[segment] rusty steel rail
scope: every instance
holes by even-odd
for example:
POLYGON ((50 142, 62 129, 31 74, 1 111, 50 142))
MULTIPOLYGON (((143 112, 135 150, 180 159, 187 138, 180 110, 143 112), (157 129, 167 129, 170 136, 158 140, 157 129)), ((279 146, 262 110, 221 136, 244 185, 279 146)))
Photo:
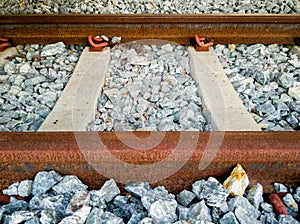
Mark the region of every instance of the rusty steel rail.
POLYGON ((125 42, 141 39, 162 39, 179 43, 180 44, 188 44, 195 33, 217 43, 227 44, 230 43, 242 43, 247 44, 260 43, 269 44, 273 43, 284 44, 294 44, 296 38, 300 38, 300 15, 250 15, 214 14, 210 15, 206 14, 199 15, 0 15, 0 37, 6 37, 11 39, 14 44, 31 44, 35 43, 42 44, 50 43, 60 41, 71 44, 87 44, 87 36, 104 34, 110 36, 121 36, 125 42))
MULTIPOLYGON (((117 164, 107 157, 107 153, 125 164, 143 165, 152 164, 166 159, 179 142, 180 137, 185 134, 191 141, 196 133, 198 137, 194 148, 187 147, 180 150, 181 154, 173 160, 163 164, 158 171, 152 170, 144 170, 146 175, 153 177, 160 175, 182 165, 174 174, 159 181, 152 186, 163 185, 174 194, 185 188, 190 188, 194 181, 211 176, 217 177, 222 180, 229 175, 233 167, 238 163, 244 167, 252 184, 259 182, 264 186, 264 190, 269 193, 273 191, 272 183, 281 182, 291 186, 300 185, 300 132, 224 132, 187 132, 166 132, 165 138, 161 141, 159 145, 150 150, 143 150, 133 149, 127 146, 120 139, 127 139, 127 145, 136 141, 131 132, 121 132, 117 133, 111 132, 67 132, 51 133, 0 133, 0 190, 7 187, 14 182, 29 178, 31 180, 38 171, 54 169, 62 174, 75 174, 92 189, 99 188, 107 178, 111 178, 115 175, 123 177, 129 175, 134 178, 137 174, 133 172, 123 173, 124 167, 117 164), (206 150, 206 146, 213 135, 225 135, 216 155, 211 162, 205 169, 199 170, 199 164, 205 153, 212 153, 206 150), (191 153, 186 162, 182 155, 191 153), (103 142, 104 147, 99 144, 99 139, 103 142), (108 170, 111 175, 104 175, 108 170)), ((134 134, 139 138, 147 138, 151 132, 139 132, 134 134)))

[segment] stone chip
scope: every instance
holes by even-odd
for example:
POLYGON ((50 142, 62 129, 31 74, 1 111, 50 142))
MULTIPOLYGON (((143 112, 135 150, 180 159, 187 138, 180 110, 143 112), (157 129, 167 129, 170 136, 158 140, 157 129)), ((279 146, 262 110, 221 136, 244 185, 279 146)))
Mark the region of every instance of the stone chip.
POLYGON ((223 184, 226 189, 228 190, 230 195, 233 196, 240 196, 244 195, 245 190, 247 187, 249 183, 249 180, 245 170, 244 170, 240 164, 236 164, 238 165, 232 170, 231 175, 227 178, 223 184))

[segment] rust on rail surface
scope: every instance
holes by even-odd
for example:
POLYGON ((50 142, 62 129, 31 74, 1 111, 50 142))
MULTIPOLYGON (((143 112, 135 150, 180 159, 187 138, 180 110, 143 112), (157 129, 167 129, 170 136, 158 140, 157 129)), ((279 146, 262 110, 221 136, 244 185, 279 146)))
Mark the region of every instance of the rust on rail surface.
POLYGON ((300 15, 241 15, 223 14, 215 15, 200 14, 196 15, 0 15, 0 36, 10 38, 14 44, 25 44, 34 43, 43 44, 61 41, 70 44, 87 44, 87 36, 104 34, 108 36, 121 36, 124 43, 127 42, 142 39, 162 39, 179 43, 180 44, 188 44, 193 36, 197 34, 217 43, 227 44, 230 43, 242 43, 247 44, 260 43, 269 44, 273 43, 284 44, 295 44, 295 38, 300 38, 300 15))
POLYGON ((158 145, 149 150, 133 149, 130 145, 136 145, 136 138, 142 141, 151 137, 154 132, 100 132, 59 132, 42 133, 0 133, 0 190, 9 186, 11 183, 25 179, 32 179, 38 171, 54 169, 62 174, 71 174, 76 175, 92 189, 97 189, 109 178, 115 178, 122 185, 127 177, 134 181, 153 179, 153 186, 163 185, 174 194, 185 188, 190 188, 193 182, 200 179, 214 176, 222 180, 229 175, 233 167, 238 163, 242 165, 248 174, 251 185, 259 182, 264 186, 264 190, 269 193, 273 191, 272 183, 277 182, 285 183, 289 186, 295 186, 300 184, 300 132, 224 132, 166 132, 162 140, 156 139, 155 134, 152 141, 158 141, 158 145), (191 147, 181 147, 177 153, 170 161, 168 158, 179 144, 183 136, 190 141, 195 141, 195 145, 191 147), (218 147, 216 152, 206 147, 212 139, 216 140, 221 136, 217 142, 212 142, 218 147), (127 169, 127 165, 132 165, 139 170, 133 170, 127 169), (150 165, 160 163, 158 169, 150 165), (212 155, 211 160, 202 161, 212 155), (202 165, 207 161, 207 167, 202 165), (120 139, 127 139, 125 143, 120 139), (203 166, 199 169, 199 165, 203 166))

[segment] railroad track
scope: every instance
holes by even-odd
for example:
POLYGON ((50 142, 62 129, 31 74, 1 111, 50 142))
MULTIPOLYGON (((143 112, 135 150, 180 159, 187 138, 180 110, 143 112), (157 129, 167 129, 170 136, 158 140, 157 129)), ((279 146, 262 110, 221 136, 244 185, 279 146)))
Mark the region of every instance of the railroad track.
MULTIPOLYGON (((94 165, 105 164, 105 169, 112 169, 120 174, 124 167, 115 167, 105 152, 109 151, 116 158, 129 163, 143 165, 154 163, 168 157, 182 136, 186 141, 196 138, 195 144, 181 148, 181 154, 189 153, 190 157, 185 160, 168 161, 165 165, 166 170, 173 166, 176 170, 167 178, 154 184, 162 184, 172 191, 177 192, 188 186, 196 180, 210 176, 226 176, 236 163, 241 163, 248 172, 252 184, 259 182, 263 184, 267 192, 273 192, 271 184, 277 181, 293 186, 299 185, 300 175, 300 132, 265 133, 259 132, 183 132, 167 133, 162 143, 151 150, 146 152, 132 149, 124 145, 119 138, 127 139, 130 143, 136 140, 134 136, 144 139, 155 132, 113 133, 57 132, 47 133, 0 133, 0 176, 0 189, 6 188, 10 183, 27 178, 32 178, 37 171, 45 169, 54 169, 64 174, 74 174, 78 176, 93 188, 98 188, 108 177, 96 171, 94 165), (217 153, 213 147, 208 147, 210 138, 221 140, 217 153), (204 158, 209 165, 199 172, 199 164, 204 158), (92 155, 99 160, 88 163, 86 157, 92 155), (208 157, 209 153, 216 154, 214 158, 208 157), (99 144, 99 140, 105 144, 104 148, 99 144)), ((188 45, 195 32, 217 43, 242 43, 246 44, 261 43, 295 44, 299 39, 300 29, 300 15, 294 15, 183 15, 90 15, 49 15, 37 16, 6 15, 0 17, 0 37, 6 37, 10 39, 13 45, 34 43, 43 44, 61 41, 72 44, 87 44, 87 35, 105 34, 109 36, 121 36, 124 42, 142 39, 162 39, 188 45)), ((149 174, 155 176, 159 170, 149 174)))
POLYGON ((141 39, 162 39, 175 42, 179 44, 189 44, 191 39, 195 33, 221 44, 239 43, 248 44, 258 43, 269 44, 273 43, 282 44, 295 44, 295 39, 299 38, 300 20, 300 15, 207 15, 203 15, 58 15, 0 15, 1 36, 11 38, 14 44, 32 44, 36 43, 43 44, 61 41, 68 44, 87 44, 87 35, 95 35, 104 34, 108 36, 122 36, 123 42, 126 42, 141 39))

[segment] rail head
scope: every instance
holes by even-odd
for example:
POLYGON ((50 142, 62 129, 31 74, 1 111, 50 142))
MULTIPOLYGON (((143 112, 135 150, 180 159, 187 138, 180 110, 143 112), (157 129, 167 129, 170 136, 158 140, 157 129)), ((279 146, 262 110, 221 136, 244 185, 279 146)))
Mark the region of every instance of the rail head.
POLYGON ((120 24, 133 24, 170 23, 168 24, 189 23, 205 24, 208 23, 217 23, 221 24, 228 23, 238 24, 245 23, 249 24, 254 23, 268 23, 272 24, 276 23, 287 24, 300 24, 300 15, 288 14, 290 15, 262 14, 187 14, 119 14, 101 14, 97 15, 81 14, 77 15, 71 14, 56 15, 58 14, 46 15, 33 14, 35 15, 0 15, 0 25, 9 24, 97 24, 101 23, 120 24))
POLYGON ((138 181, 142 178, 149 178, 154 185, 164 185, 169 190, 174 193, 190 187, 193 182, 213 176, 223 178, 229 175, 233 167, 238 163, 244 167, 249 177, 251 184, 262 183, 266 192, 273 192, 273 182, 281 182, 291 186, 299 186, 300 174, 300 132, 283 132, 279 134, 274 132, 166 132, 165 137, 159 144, 152 149, 146 150, 140 150, 129 147, 130 144, 136 144, 136 136, 141 140, 149 138, 153 132, 139 132, 135 133, 129 132, 56 132, 46 133, 40 132, 38 133, 0 133, 0 189, 8 187, 11 183, 25 179, 32 179, 38 171, 53 169, 63 174, 75 174, 93 189, 97 189, 109 178, 113 178, 120 183, 124 183, 126 178, 138 181), (185 141, 186 145, 177 151, 178 155, 169 160, 183 134, 188 139, 196 139, 195 147, 187 146, 189 142, 185 141), (212 137, 222 138, 217 152, 207 151, 207 146, 212 137), (205 160, 206 156, 211 154, 215 156, 210 160, 205 160), (158 170, 152 169, 159 163, 158 170), (132 165, 133 169, 128 169, 128 165, 132 165), (120 139, 127 139, 126 144, 120 139), (199 166, 204 162, 207 166, 199 166), (153 181, 153 177, 157 178, 157 182, 153 181), (138 176, 141 171, 142 175, 138 176))

